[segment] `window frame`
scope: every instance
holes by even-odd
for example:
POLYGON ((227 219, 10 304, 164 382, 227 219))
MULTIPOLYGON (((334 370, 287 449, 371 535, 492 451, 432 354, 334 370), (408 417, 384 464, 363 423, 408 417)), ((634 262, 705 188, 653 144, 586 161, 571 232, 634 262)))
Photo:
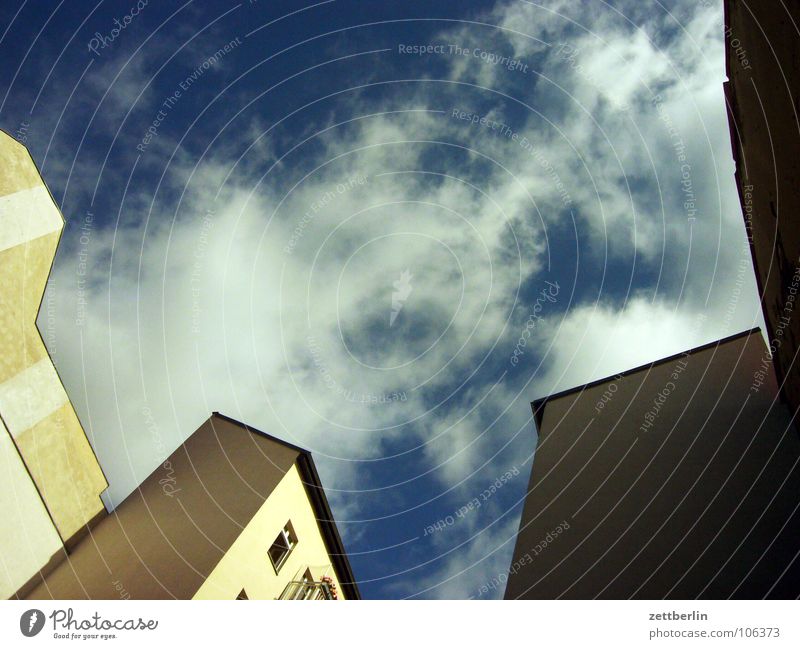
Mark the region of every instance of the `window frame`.
POLYGON ((280 571, 297 545, 298 540, 290 519, 283 527, 269 548, 267 552, 268 557, 276 575, 278 575, 280 571), (277 560, 274 559, 272 549, 281 542, 283 545, 278 547, 284 551, 277 560))

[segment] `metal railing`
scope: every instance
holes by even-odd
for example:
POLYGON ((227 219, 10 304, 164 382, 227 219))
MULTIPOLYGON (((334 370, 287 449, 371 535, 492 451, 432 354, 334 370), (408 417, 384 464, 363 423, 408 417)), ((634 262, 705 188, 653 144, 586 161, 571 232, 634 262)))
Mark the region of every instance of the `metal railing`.
POLYGON ((293 581, 289 582, 279 598, 282 600, 332 600, 337 599, 336 594, 332 588, 331 582, 327 581, 293 581))

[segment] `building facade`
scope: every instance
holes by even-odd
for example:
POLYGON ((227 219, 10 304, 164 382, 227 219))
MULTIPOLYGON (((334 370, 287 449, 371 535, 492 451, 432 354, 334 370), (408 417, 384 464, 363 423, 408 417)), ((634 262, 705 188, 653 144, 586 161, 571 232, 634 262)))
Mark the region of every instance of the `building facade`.
POLYGON ((0 594, 4 599, 25 591, 38 576, 61 560, 66 549, 77 543, 91 524, 107 513, 99 495, 107 488, 107 482, 66 393, 35 323, 63 226, 65 222, 26 148, 8 135, 0 131, 0 337, 0 507, 0 594))
POLYGON ((216 413, 109 515, 99 497, 108 485, 35 323, 65 221, 24 145, 0 131, 0 419, 0 594, 3 598, 56 599, 174 598, 193 599, 358 599, 359 592, 310 453, 216 413))
POLYGON ((796 598, 800 593, 800 537, 800 441, 786 406, 782 405, 760 331, 754 330, 532 403, 539 436, 530 482, 505 593, 506 599, 593 599, 796 598))
POLYGON ((31 599, 118 599, 358 599, 359 592, 310 453, 215 412, 126 499, 92 529, 91 535, 73 549, 66 559, 27 595, 31 599))
POLYGON ((796 225, 800 207, 800 102, 800 3, 794 0, 782 2, 746 2, 742 0, 725 0, 725 33, 727 80, 725 87, 733 154, 736 165, 736 178, 765 319, 770 347, 781 396, 795 414, 800 406, 800 364, 796 358, 800 340, 800 309, 795 305, 800 284, 800 228, 796 225))

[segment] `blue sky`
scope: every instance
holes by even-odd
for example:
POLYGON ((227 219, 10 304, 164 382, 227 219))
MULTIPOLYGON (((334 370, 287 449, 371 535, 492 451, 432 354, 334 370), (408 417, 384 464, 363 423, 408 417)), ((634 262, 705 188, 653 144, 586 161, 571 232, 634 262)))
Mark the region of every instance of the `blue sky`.
POLYGON ((352 2, 332 1, 306 5, 294 2, 76 3, 3 3, 0 127, 26 141, 68 222, 38 323, 110 482, 107 503, 118 503, 215 409, 313 450, 365 597, 471 597, 508 566, 535 445, 529 401, 740 331, 762 322, 735 187, 722 88, 724 69, 721 3, 707 2, 352 2))

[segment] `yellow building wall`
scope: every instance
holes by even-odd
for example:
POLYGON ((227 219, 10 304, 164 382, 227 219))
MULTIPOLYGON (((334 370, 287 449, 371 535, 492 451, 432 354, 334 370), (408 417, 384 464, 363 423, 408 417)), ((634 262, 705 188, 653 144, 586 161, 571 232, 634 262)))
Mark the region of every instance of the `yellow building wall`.
MULTIPOLYGON (((44 502, 61 540, 66 541, 104 510, 100 495, 107 487, 107 483, 48 353, 35 323, 64 222, 62 216, 25 147, 5 133, 0 132, 0 306, 0 413, 5 457, 9 467, 18 464, 12 459, 12 449, 26 470, 15 470, 5 479, 13 481, 13 493, 30 494, 32 486, 44 502)), ((19 538, 11 528, 21 523, 14 513, 14 502, 4 498, 0 512, 0 550, 7 565, 15 562, 17 555, 28 557, 29 548, 19 547, 11 539, 19 538)), ((21 586, 35 571, 22 578, 32 564, 20 558, 19 569, 11 573, 9 584, 21 586)), ((31 506, 31 525, 39 525, 40 510, 31 506)), ((52 535, 47 534, 43 547, 51 548, 52 535)), ((32 556, 41 557, 44 552, 37 549, 32 556)))
POLYGON ((0 510, 2 517, 0 528, 0 598, 9 599, 42 567, 62 548, 61 540, 5 426, 0 421, 0 510))
POLYGON ((296 466, 293 466, 282 479, 278 485, 196 593, 192 599, 236 599, 242 589, 246 591, 248 599, 278 599, 289 581, 300 577, 306 568, 310 568, 314 578, 317 582, 324 574, 333 578, 340 599, 344 599, 338 578, 333 569, 312 507, 296 466), (267 551, 287 522, 291 521, 298 542, 276 575, 267 551))

